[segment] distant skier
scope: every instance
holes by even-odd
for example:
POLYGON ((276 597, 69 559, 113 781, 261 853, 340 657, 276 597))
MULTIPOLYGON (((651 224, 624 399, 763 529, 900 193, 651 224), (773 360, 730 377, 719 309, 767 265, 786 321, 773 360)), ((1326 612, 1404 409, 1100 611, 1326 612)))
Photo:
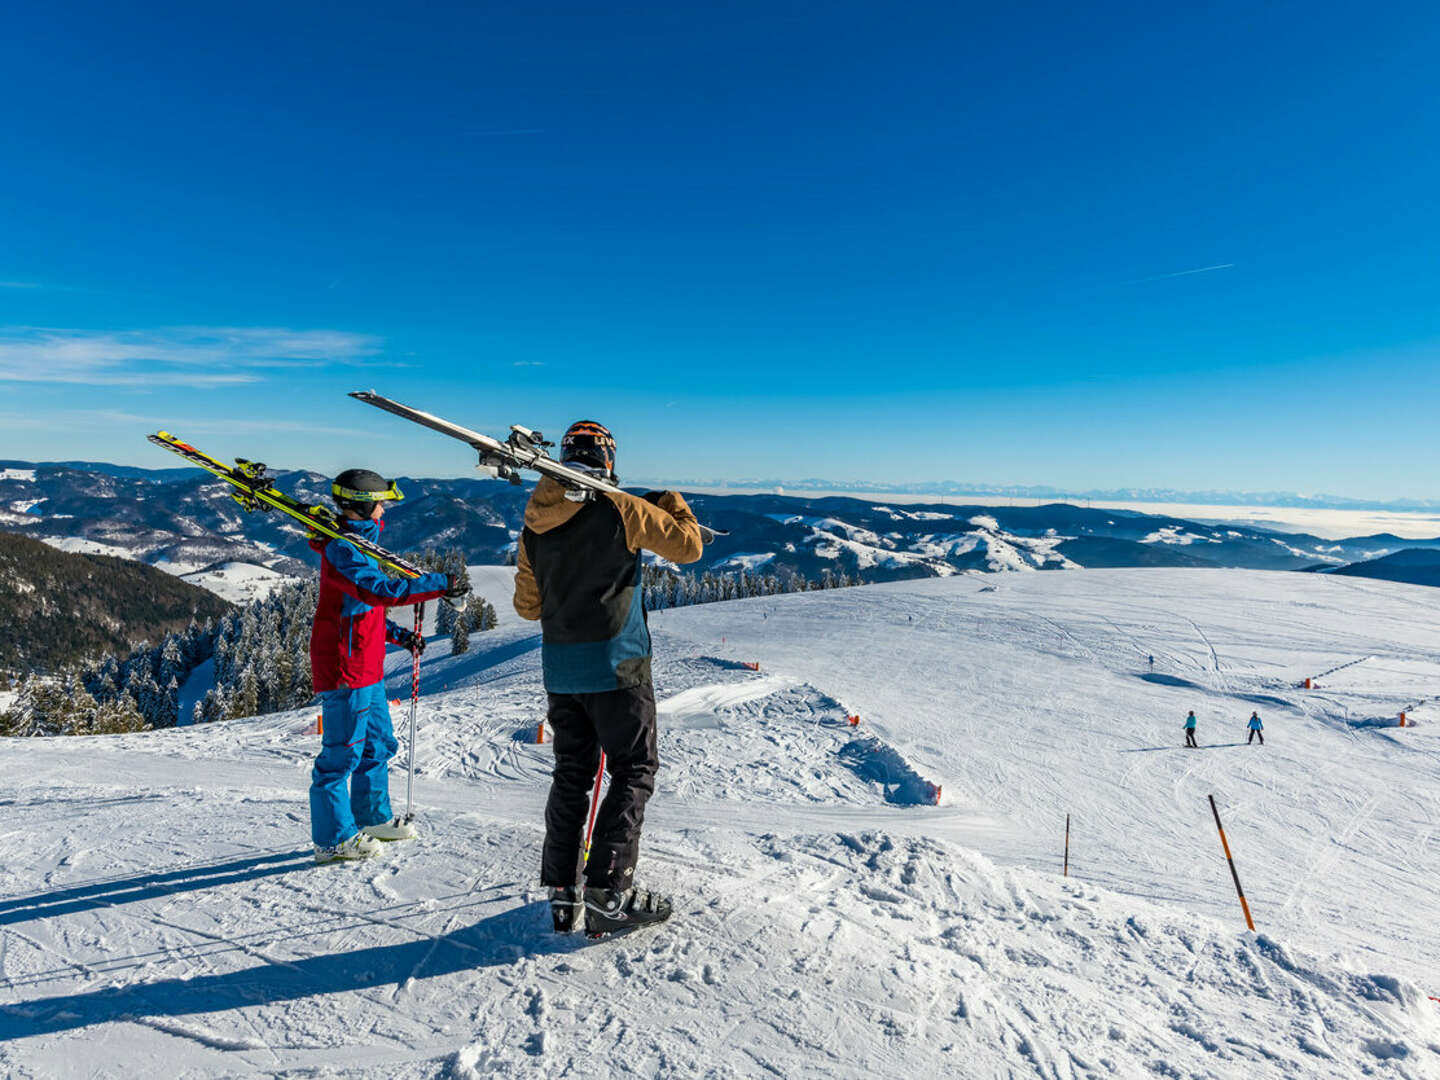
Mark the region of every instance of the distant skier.
MULTIPOLYGON (((525 510, 525 526, 517 548, 514 606, 521 617, 542 622, 542 666, 555 759, 542 858, 542 884, 549 887, 555 930, 574 929, 583 904, 585 929, 594 935, 669 918, 671 901, 634 885, 645 806, 654 789, 657 765, 655 700, 651 680, 651 644, 642 603, 642 549, 679 564, 699 559, 703 542, 696 518, 678 492, 650 492, 642 498, 618 491, 575 502, 558 482, 544 477, 537 485, 525 510), (588 863, 581 850, 592 786, 603 749, 612 781, 595 823, 588 863)), ((614 481, 616 443, 610 432, 597 422, 579 421, 568 429, 561 443, 562 461, 614 481)))
POLYGON ((1197 717, 1192 709, 1188 714, 1184 724, 1184 728, 1186 741, 1185 746, 1188 748, 1199 748, 1196 739, 1197 717))
POLYGON ((1247 740, 1247 745, 1251 744, 1257 736, 1261 745, 1264 745, 1263 724, 1258 716, 1258 712, 1253 711, 1248 723, 1249 733, 1247 740))
MULTIPOLYGON (((383 683, 383 659, 387 640, 417 654, 424 649, 424 638, 386 619, 382 608, 418 603, 444 595, 460 597, 464 592, 449 575, 431 572, 411 581, 387 578, 375 562, 345 540, 318 538, 309 543, 321 557, 320 590, 311 638, 313 687, 322 699, 323 745, 315 760, 309 798, 316 863, 367 858, 379 854, 382 840, 412 839, 417 833, 411 822, 392 816, 388 790, 388 761, 397 748, 383 683)), ((343 514, 344 529, 378 544, 386 502, 404 498, 395 484, 368 470, 352 469, 341 473, 332 484, 332 497, 343 514)))

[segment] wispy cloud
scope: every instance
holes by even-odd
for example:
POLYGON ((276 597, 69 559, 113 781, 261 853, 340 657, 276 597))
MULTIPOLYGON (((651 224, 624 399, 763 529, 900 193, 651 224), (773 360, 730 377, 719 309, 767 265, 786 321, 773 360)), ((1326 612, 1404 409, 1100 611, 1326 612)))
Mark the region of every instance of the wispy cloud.
POLYGON ((1136 284, 1225 270, 1233 268, 1236 264, 1226 263, 1155 275, 1126 282, 1125 284, 1136 284))
POLYGON ((41 287, 39 283, 33 282, 22 281, 0 280, 0 288, 11 289, 37 289, 41 287))
POLYGON ((545 366, 545 362, 533 361, 515 361, 511 366, 520 367, 541 367, 545 366))
POLYGON ((182 437, 201 435, 228 436, 252 436, 258 433, 293 433, 355 437, 365 430, 363 415, 358 416, 354 427, 317 424, 308 420, 292 420, 248 416, 240 418, 215 418, 151 414, 147 415, 116 409, 57 409, 42 412, 0 411, 0 427, 7 431, 53 431, 58 427, 83 428, 89 432, 106 429, 122 429, 138 438, 140 433, 173 428, 182 437))
POLYGON ((333 330, 299 330, 269 327, 203 327, 192 326, 139 331, 94 331, 36 327, 0 328, 0 381, 43 383, 73 383, 110 386, 167 386, 216 387, 259 381, 265 368, 323 364, 366 365, 380 354, 382 342, 373 336, 333 330))

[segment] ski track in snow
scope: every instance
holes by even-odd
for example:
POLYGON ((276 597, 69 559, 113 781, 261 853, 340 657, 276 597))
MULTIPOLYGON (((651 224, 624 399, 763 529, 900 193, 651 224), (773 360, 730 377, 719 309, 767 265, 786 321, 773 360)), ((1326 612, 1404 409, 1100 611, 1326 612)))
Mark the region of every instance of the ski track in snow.
MULTIPOLYGON (((1440 673, 1428 650, 1440 626, 1412 603, 1427 592, 1300 575, 1134 570, 1027 576, 995 593, 967 577, 760 599, 653 614, 662 770, 649 811, 640 878, 677 896, 673 924, 597 943, 553 935, 536 873, 551 749, 533 741, 544 707, 534 629, 509 620, 462 657, 426 656, 416 760, 423 839, 360 865, 313 867, 304 794, 314 742, 311 709, 219 725, 107 738, 3 742, 0 836, 0 1072, 21 1077, 110 1074, 391 1076, 681 1076, 1440 1077, 1440 1009, 1421 982, 1440 968, 1433 918, 1440 807, 1434 784, 1440 708, 1422 707, 1413 730, 1356 729, 1350 723, 1433 695, 1440 673), (1261 933, 1244 933, 1205 798, 1215 792, 1261 933), (1180 750, 1180 721, 1190 706, 1201 716, 1201 752, 1180 750), (1074 813, 1070 879, 1057 874, 1065 813, 1074 813), (1267 720, 1264 749, 1242 745, 1250 708, 1267 720), (1303 675, 1340 666, 1321 694, 1296 690, 1303 675), (942 806, 916 797, 943 782, 942 806)), ((395 655, 391 698, 400 698, 409 667, 395 655)), ((404 795, 403 746, 391 778, 398 810, 404 795)))

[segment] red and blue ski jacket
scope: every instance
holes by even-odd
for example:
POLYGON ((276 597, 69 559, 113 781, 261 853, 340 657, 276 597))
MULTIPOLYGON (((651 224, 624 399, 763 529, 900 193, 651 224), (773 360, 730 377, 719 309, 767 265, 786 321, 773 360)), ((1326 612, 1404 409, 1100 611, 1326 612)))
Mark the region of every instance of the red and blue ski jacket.
MULTIPOLYGON (((312 684, 317 693, 344 688, 358 689, 381 681, 386 643, 396 641, 401 628, 385 618, 383 608, 420 603, 443 595, 449 583, 444 573, 428 573, 410 581, 387 578, 376 562, 343 539, 312 539, 309 544, 321 557, 320 591, 311 637, 312 684)), ((378 544, 383 522, 346 520, 343 527, 367 540, 378 544)))

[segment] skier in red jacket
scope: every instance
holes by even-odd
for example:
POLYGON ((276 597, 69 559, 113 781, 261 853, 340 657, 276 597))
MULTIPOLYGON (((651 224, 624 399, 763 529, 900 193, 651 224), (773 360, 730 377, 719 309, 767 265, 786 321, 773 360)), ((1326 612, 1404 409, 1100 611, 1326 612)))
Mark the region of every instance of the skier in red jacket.
MULTIPOLYGON (((420 603, 438 597, 460 598, 464 592, 449 575, 431 572, 411 581, 388 578, 375 562, 343 539, 317 538, 309 543, 321 557, 320 591, 311 637, 312 684, 322 700, 323 742, 313 768, 310 795, 312 833, 316 863, 372 857, 382 850, 379 841, 409 839, 417 835, 413 823, 391 815, 388 788, 388 761, 397 748, 383 684, 384 651, 388 641, 418 654, 424 647, 424 638, 386 619, 383 608, 420 603)), ((395 484, 368 470, 352 469, 341 473, 332 484, 332 497, 344 516, 344 530, 377 543, 382 532, 385 503, 404 498, 395 484)))

